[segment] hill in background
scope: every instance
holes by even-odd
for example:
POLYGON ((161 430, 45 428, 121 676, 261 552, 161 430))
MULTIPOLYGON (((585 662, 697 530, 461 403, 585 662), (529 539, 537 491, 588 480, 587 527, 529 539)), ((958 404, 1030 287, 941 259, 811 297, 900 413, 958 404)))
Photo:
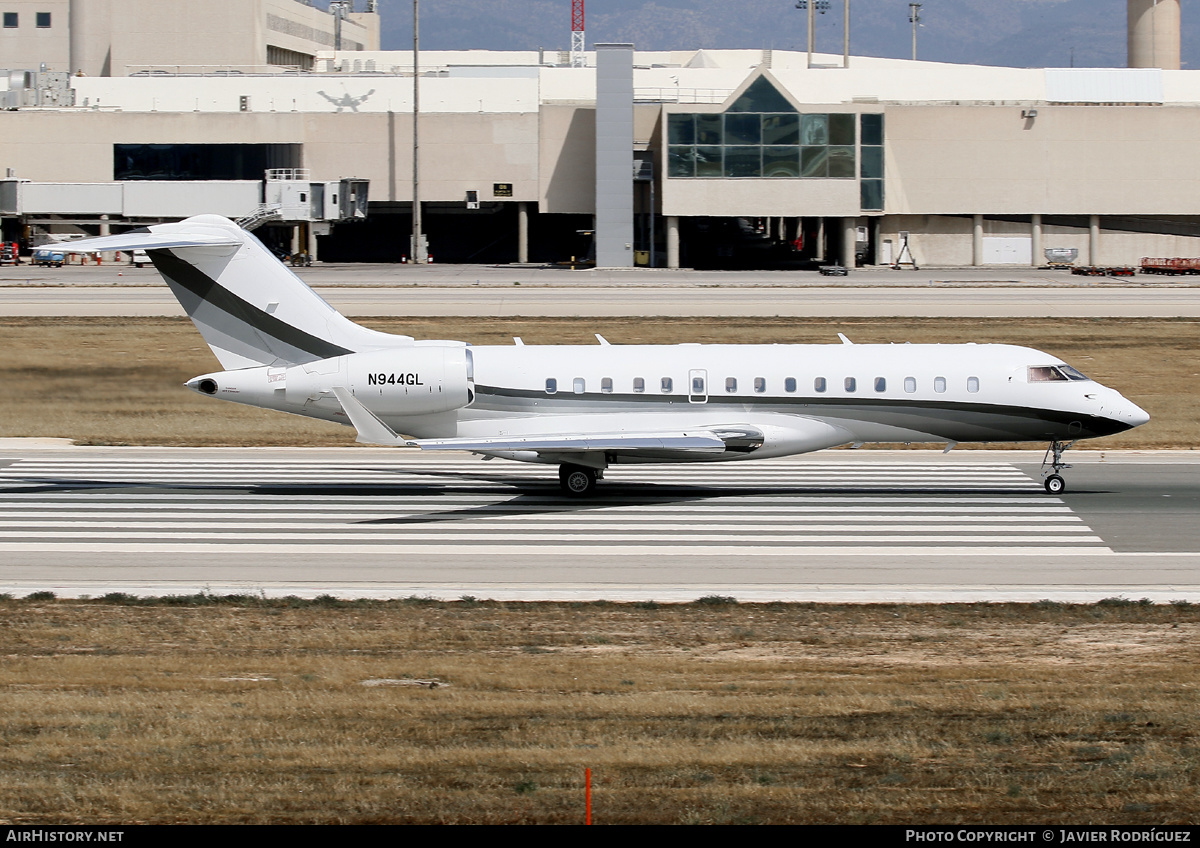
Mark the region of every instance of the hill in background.
MULTIPOLYGON (((1126 3, 1122 0, 924 0, 918 40, 918 58, 933 61, 1021 67, 1124 67, 1126 59, 1126 3)), ((734 48, 806 49, 804 12, 795 9, 795 0, 751 0, 733 5, 724 0, 590 0, 587 7, 588 48, 598 42, 630 42, 644 50, 734 48)), ((569 48, 570 0, 434 0, 421 5, 421 45, 423 49, 561 50, 569 48)), ((907 0, 858 0, 852 3, 851 50, 854 55, 907 58, 912 54, 907 0)), ((412 0, 381 0, 384 49, 411 48, 412 0)), ((818 16, 817 48, 826 52, 841 53, 841 0, 833 0, 830 13, 818 16)), ((1200 69, 1200 24, 1184 11, 1183 67, 1200 69)))

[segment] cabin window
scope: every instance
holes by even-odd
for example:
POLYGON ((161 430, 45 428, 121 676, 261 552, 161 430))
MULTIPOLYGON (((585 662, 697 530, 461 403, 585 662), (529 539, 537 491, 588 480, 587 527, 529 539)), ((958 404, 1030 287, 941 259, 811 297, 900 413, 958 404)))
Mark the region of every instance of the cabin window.
POLYGON ((844 380, 844 390, 848 393, 852 393, 856 391, 856 378, 852 377, 846 377, 844 380))
POLYGON ((916 393, 916 378, 910 376, 904 379, 904 391, 907 393, 916 393))
POLYGON ((705 382, 704 377, 698 375, 691 377, 691 394, 698 395, 705 394, 705 382))
POLYGON ((545 391, 549 394, 553 394, 557 392, 557 382, 556 378, 547 378, 545 384, 545 391))
POLYGON ((601 383, 601 393, 613 393, 613 379, 610 377, 603 377, 601 383))
POLYGON ((754 380, 754 393, 765 393, 766 389, 766 381, 764 377, 756 377, 754 380))
POLYGON ((827 380, 823 377, 816 377, 814 380, 814 391, 818 393, 824 393, 827 389, 827 380))
POLYGON ((784 383, 785 392, 790 393, 795 393, 797 389, 797 382, 795 377, 786 377, 784 383))
POLYGON ((887 388, 887 382, 885 377, 876 377, 874 381, 874 390, 878 393, 886 392, 887 388))
POLYGON ((728 393, 737 393, 737 381, 736 377, 727 377, 725 381, 725 391, 728 393))
POLYGON ((583 394, 586 390, 586 383, 584 378, 580 377, 576 377, 573 381, 573 392, 576 394, 583 394))
POLYGON ((673 381, 671 377, 663 377, 661 380, 661 393, 671 393, 673 390, 673 381))
POLYGON ((970 393, 977 393, 979 390, 979 378, 971 375, 967 380, 967 391, 970 393))
POLYGON ((947 382, 945 377, 939 376, 934 378, 934 390, 938 393, 944 393, 947 388, 947 382))
POLYGON ((633 381, 633 391, 636 393, 644 393, 645 389, 645 380, 641 377, 635 377, 633 381))

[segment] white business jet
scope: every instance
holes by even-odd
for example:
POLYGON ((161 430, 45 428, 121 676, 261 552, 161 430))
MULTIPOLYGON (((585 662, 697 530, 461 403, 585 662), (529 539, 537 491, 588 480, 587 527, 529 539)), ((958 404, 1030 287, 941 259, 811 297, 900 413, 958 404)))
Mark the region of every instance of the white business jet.
POLYGON ((843 335, 841 345, 610 345, 601 337, 591 346, 474 346, 458 341, 426 341, 364 329, 340 314, 272 256, 257 238, 223 217, 205 215, 121 235, 70 243, 69 252, 144 249, 225 369, 189 380, 187 387, 215 398, 353 425, 361 443, 466 451, 490 457, 558 465, 561 487, 575 496, 591 493, 606 468, 614 464, 728 461, 770 458, 868 442, 965 442, 1049 441, 1042 473, 1048 493, 1064 491, 1062 453, 1077 440, 1119 433, 1150 419, 1137 405, 1052 356, 1030 348, 1002 345, 853 345, 843 335))

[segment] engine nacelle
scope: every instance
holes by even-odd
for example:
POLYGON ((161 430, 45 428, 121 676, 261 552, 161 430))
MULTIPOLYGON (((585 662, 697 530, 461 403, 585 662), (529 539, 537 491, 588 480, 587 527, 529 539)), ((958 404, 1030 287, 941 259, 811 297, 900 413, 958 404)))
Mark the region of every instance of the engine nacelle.
POLYGON ((330 394, 335 385, 349 389, 360 402, 375 414, 384 417, 407 417, 443 413, 470 405, 474 399, 473 373, 470 350, 464 346, 428 346, 417 344, 387 350, 346 355, 290 367, 286 371, 284 392, 289 405, 301 405, 330 394))

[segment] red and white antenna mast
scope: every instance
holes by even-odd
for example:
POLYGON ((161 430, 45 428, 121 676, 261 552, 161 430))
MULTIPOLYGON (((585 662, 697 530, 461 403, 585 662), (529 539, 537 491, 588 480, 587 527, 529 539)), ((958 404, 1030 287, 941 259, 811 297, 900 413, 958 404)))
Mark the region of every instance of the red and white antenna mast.
POLYGON ((571 51, 571 67, 582 67, 586 64, 584 54, 585 48, 585 17, 584 0, 572 0, 572 28, 571 51))

